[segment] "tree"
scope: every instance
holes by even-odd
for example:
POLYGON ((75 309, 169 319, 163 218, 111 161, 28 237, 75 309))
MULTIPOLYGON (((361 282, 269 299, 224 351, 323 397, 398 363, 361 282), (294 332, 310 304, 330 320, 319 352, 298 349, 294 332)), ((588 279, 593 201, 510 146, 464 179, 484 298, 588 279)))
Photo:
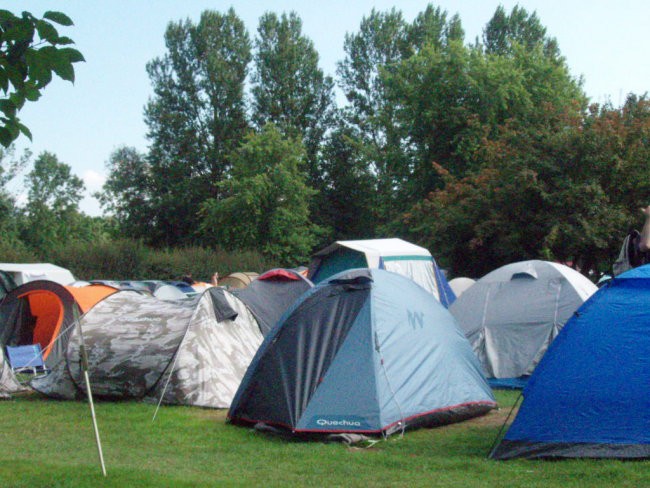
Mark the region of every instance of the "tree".
POLYGON ((293 266, 307 262, 319 229, 309 221, 309 200, 316 193, 306 185, 306 178, 301 169, 305 158, 304 149, 298 140, 284 138, 278 128, 271 124, 262 128, 261 133, 248 135, 243 144, 235 154, 231 177, 218 184, 226 196, 222 199, 209 199, 202 206, 202 232, 229 249, 258 250, 281 265, 293 266))
POLYGON ((464 37, 464 32, 460 18, 457 13, 447 21, 447 12, 437 7, 434 8, 430 3, 423 12, 419 13, 407 30, 409 43, 414 54, 426 47, 434 47, 439 48, 451 41, 463 41, 464 37))
MULTIPOLYGON (((440 186, 442 182, 439 175, 431 166, 434 161, 454 175, 461 177, 480 169, 486 160, 485 149, 499 141, 504 145, 516 142, 522 146, 527 145, 537 132, 552 128, 561 132, 566 117, 580 117, 586 106, 586 98, 579 84, 571 75, 566 64, 546 55, 541 45, 530 49, 514 44, 511 52, 504 54, 488 54, 479 46, 465 46, 455 40, 439 47, 431 46, 422 50, 385 75, 386 96, 396 111, 396 126, 401 132, 400 138, 408 161, 400 180, 405 182, 400 200, 412 204, 440 186), (504 133, 517 134, 518 140, 504 138, 504 133)), ((526 159, 532 160, 530 153, 526 159)))
POLYGON ((245 114, 244 85, 251 57, 249 37, 244 25, 231 8, 226 14, 205 10, 196 26, 189 20, 169 24, 165 36, 167 52, 162 58, 156 58, 146 66, 154 89, 154 95, 145 108, 145 120, 149 128, 151 177, 151 206, 153 218, 150 241, 155 244, 169 244, 188 243, 199 237, 195 233, 198 223, 197 208, 205 198, 219 198, 220 187, 213 183, 221 181, 230 169, 232 152, 239 144, 248 129, 245 114))
POLYGON ((598 276, 600 272, 608 272, 629 227, 642 224, 638 208, 650 199, 650 176, 647 164, 650 152, 646 142, 650 129, 650 104, 642 97, 630 96, 622 108, 592 106, 588 114, 566 107, 563 113, 551 104, 538 106, 537 118, 548 121, 531 126, 510 121, 498 127, 494 136, 481 148, 482 166, 463 177, 454 176, 441 167, 436 167, 445 184, 405 214, 399 228, 444 256, 445 264, 456 274, 479 276, 500 265, 519 260, 538 258, 569 263, 587 275, 598 276))
MULTIPOLYGON (((332 123, 333 109, 333 81, 329 76, 325 76, 318 65, 319 57, 311 41, 302 34, 302 22, 295 12, 278 16, 274 13, 266 13, 260 18, 257 37, 255 41, 256 48, 252 90, 253 120, 258 128, 272 122, 286 137, 301 138, 306 151, 306 170, 309 186, 321 192, 326 184, 322 178, 322 170, 319 166, 320 152, 324 135, 332 123)), ((318 196, 312 200, 311 211, 314 219, 319 223, 324 219, 321 215, 323 203, 318 196)))
POLYGON ((152 213, 152 181, 151 166, 147 161, 146 156, 138 152, 135 148, 125 146, 114 150, 106 164, 108 175, 101 192, 95 194, 104 210, 109 212, 116 221, 123 236, 146 239, 153 231, 154 217, 152 213))
MULTIPOLYGON (((372 11, 370 15, 362 19, 358 33, 346 35, 344 46, 346 57, 338 66, 340 84, 350 104, 346 114, 347 122, 357 129, 362 141, 362 154, 370 171, 375 177, 377 218, 380 228, 408 207, 404 198, 404 191, 413 177, 412 164, 409 153, 408 131, 421 122, 416 119, 405 120, 400 118, 402 98, 391 93, 397 72, 413 58, 424 52, 436 52, 454 43, 461 46, 464 34, 459 17, 455 16, 448 20, 447 13, 430 5, 410 25, 405 21, 400 11, 393 9, 387 12, 372 11)), ((424 92, 408 94, 415 96, 427 97, 437 95, 429 91, 434 87, 424 87, 424 92)), ((436 89, 444 89, 442 84, 436 89)))
POLYGON ((20 158, 16 158, 15 153, 15 147, 12 145, 5 149, 0 149, 0 232, 3 236, 3 240, 10 240, 15 241, 17 237, 18 211, 16 204, 15 198, 8 186, 27 165, 32 154, 27 149, 20 158))
POLYGON ((302 34, 302 21, 292 11, 289 15, 283 14, 279 17, 274 13, 266 13, 260 19, 256 41, 255 68, 253 75, 253 120, 259 128, 271 122, 289 137, 303 137, 308 150, 315 152, 326 128, 332 103, 333 82, 318 66, 319 57, 311 41, 302 34))
POLYGON ((516 5, 508 16, 503 7, 499 6, 484 29, 483 40, 487 54, 507 55, 512 53, 515 43, 527 49, 532 49, 539 45, 548 57, 559 59, 560 54, 556 39, 546 36, 546 29, 541 23, 535 12, 530 14, 523 8, 516 5))
POLYGON ((376 197, 373 186, 374 179, 361 155, 358 135, 353 128, 348 127, 340 120, 336 128, 327 136, 323 149, 322 162, 322 178, 326 183, 320 191, 319 199, 322 219, 319 223, 325 226, 332 232, 324 238, 329 242, 334 240, 366 238, 375 234, 375 217, 376 197))
POLYGON ((55 154, 43 151, 35 160, 33 169, 26 175, 25 184, 28 192, 26 204, 24 210, 24 220, 21 226, 21 236, 23 241, 34 249, 45 250, 54 243, 81 238, 79 234, 81 215, 79 211, 79 203, 85 190, 85 186, 80 178, 72 174, 70 166, 59 161, 55 154))
POLYGON ((65 80, 74 82, 75 74, 73 64, 85 60, 80 52, 67 46, 74 43, 71 39, 59 34, 53 23, 63 26, 73 26, 71 19, 61 12, 49 11, 45 12, 41 20, 27 11, 19 17, 6 10, 0 10, 0 89, 4 96, 0 100, 0 144, 6 148, 22 133, 31 139, 31 134, 28 128, 20 122, 17 114, 27 101, 35 101, 40 98, 42 90, 51 82, 53 73, 65 80))

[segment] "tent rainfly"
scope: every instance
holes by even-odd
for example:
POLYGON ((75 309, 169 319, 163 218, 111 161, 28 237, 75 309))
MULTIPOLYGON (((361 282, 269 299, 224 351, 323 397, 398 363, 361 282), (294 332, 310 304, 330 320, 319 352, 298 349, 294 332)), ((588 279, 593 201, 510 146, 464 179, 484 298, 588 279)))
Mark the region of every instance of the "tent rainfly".
POLYGON ((228 415, 229 422, 247 425, 264 424, 297 435, 343 433, 372 434, 389 434, 411 427, 449 423, 483 414, 496 406, 494 398, 466 339, 456 325, 452 316, 430 293, 403 276, 382 270, 359 269, 340 273, 322 282, 301 297, 265 339, 239 388, 228 415))
POLYGON ((245 303, 257 319, 263 335, 266 336, 287 309, 305 292, 314 286, 311 282, 297 271, 289 269, 273 269, 257 277, 247 288, 230 290, 234 295, 245 303))
MULTIPOLYGON (((506 265, 482 277, 458 298, 449 309, 468 338, 485 371, 488 378, 505 380, 506 385, 511 380, 520 379, 525 382, 525 378, 532 373, 550 344, 570 317, 597 288, 592 282, 576 271, 564 265, 538 260, 531 260, 506 265)), ((501 382, 495 381, 492 386, 500 386, 501 382)))
POLYGON ((493 459, 532 458, 610 458, 629 459, 650 458, 650 308, 650 264, 628 271, 616 277, 593 295, 569 320, 540 363, 523 391, 523 400, 516 417, 503 439, 491 454, 493 459))
POLYGON ((442 272, 429 251, 424 248, 398 238, 380 239, 345 241, 337 241, 315 254, 309 267, 308 277, 316 284, 342 271, 357 268, 385 269, 407 277, 414 281, 436 297, 446 308, 455 300, 455 296, 442 272))
MULTIPOLYGON (((213 287, 202 294, 182 300, 162 301, 150 295, 128 290, 120 291, 104 300, 83 316, 80 322, 88 354, 93 393, 99 397, 115 399, 146 398, 167 403, 219 408, 227 408, 247 368, 263 338, 256 320, 243 303, 223 288, 213 287)), ((76 329, 65 344, 65 353, 47 377, 32 380, 32 388, 57 398, 73 399, 82 397, 84 387, 78 360, 80 340, 76 329)))

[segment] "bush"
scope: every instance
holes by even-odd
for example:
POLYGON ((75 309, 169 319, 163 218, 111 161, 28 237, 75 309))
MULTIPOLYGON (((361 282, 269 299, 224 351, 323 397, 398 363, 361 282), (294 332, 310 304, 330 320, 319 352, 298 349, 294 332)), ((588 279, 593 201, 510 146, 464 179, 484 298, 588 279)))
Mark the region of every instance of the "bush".
POLYGON ((237 271, 250 271, 261 272, 272 267, 259 253, 248 251, 238 251, 228 252, 218 248, 214 249, 199 247, 168 249, 154 249, 146 246, 139 240, 122 239, 111 241, 93 243, 81 242, 72 242, 53 247, 47 256, 48 261, 69 269, 80 280, 104 279, 117 280, 176 279, 190 272, 196 280, 209 281, 212 274, 217 270, 221 276, 237 271))
POLYGON ((0 241, 0 262, 21 263, 27 263, 38 262, 39 260, 35 253, 31 251, 19 240, 15 238, 8 238, 4 237, 0 241))

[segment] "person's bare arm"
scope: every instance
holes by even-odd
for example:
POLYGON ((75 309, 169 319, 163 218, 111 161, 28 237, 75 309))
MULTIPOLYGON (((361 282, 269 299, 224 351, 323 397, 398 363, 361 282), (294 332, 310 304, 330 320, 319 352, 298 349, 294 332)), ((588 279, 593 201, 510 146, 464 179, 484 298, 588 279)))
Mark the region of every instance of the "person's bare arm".
POLYGON ((646 207, 641 209, 645 216, 645 220, 644 224, 639 240, 639 249, 642 253, 650 250, 650 205, 646 207))

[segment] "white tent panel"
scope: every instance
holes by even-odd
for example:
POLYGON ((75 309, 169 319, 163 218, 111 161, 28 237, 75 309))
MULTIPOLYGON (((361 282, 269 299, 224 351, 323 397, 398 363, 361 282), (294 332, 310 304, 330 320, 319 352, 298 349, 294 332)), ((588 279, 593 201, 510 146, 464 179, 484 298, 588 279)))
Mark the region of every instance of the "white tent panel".
POLYGON ((28 282, 39 280, 48 280, 53 281, 62 285, 68 285, 74 283, 76 280, 72 273, 67 269, 48 263, 0 263, 0 270, 10 273, 18 286, 28 282))

